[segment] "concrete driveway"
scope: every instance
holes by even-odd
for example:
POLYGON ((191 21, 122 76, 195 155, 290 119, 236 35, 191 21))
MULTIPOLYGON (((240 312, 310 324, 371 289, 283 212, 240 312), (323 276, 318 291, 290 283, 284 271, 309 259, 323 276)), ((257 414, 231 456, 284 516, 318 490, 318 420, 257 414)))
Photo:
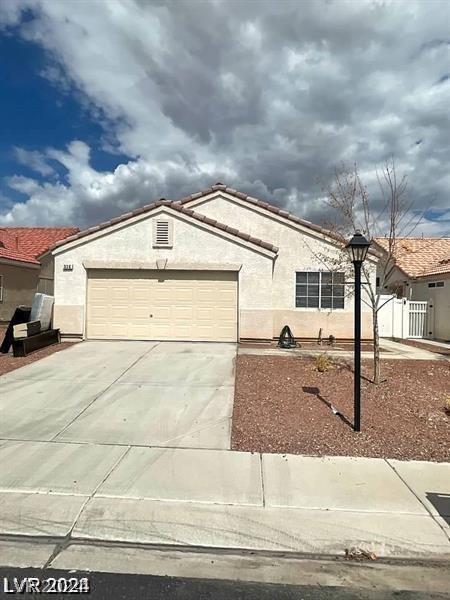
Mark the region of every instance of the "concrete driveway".
POLYGON ((230 428, 234 389, 234 360, 237 348, 233 344, 158 342, 92 341, 79 344, 0 377, 0 440, 17 440, 83 442, 102 444, 222 449, 230 449, 230 428))

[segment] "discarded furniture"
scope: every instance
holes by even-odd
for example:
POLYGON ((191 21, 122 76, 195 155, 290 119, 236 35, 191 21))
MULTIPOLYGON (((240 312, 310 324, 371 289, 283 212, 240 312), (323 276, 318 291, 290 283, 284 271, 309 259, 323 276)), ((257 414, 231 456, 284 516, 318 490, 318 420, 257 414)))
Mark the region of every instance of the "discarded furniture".
POLYGON ((36 334, 41 332, 41 323, 38 319, 38 321, 29 321, 25 323, 19 324, 13 326, 13 335, 14 339, 19 339, 28 337, 36 334))
POLYGON ((25 323, 29 320, 31 312, 31 307, 19 306, 15 311, 7 328, 5 334, 3 341, 0 347, 0 352, 4 354, 8 353, 13 343, 13 330, 14 326, 18 324, 25 323))
POLYGON ((14 357, 26 357, 29 353, 51 345, 56 344, 61 342, 60 331, 59 329, 49 329, 49 330, 38 333, 29 337, 13 340, 13 353, 14 357))

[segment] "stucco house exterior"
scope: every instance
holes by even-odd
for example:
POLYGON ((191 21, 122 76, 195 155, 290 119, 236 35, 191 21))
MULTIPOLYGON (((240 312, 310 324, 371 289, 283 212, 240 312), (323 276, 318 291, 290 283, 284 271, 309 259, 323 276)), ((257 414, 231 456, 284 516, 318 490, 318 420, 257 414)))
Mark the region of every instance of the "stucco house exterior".
MULTIPOLYGON (((297 338, 317 338, 320 328, 324 337, 353 338, 353 299, 343 273, 332 273, 324 267, 322 255, 333 257, 342 249, 342 242, 326 230, 276 207, 221 184, 216 185, 177 201, 160 200, 67 238, 53 246, 49 251, 55 263, 55 291, 54 324, 64 336, 93 339, 135 339, 233 341, 246 339, 269 340, 278 337, 283 326, 288 324, 297 338)), ((371 338, 371 312, 365 305, 363 311, 363 337, 371 338)), ((375 282, 375 259, 372 255, 373 277, 375 282)))
POLYGON ((10 320, 15 309, 19 305, 30 305, 34 295, 37 291, 53 295, 53 258, 51 254, 47 254, 41 261, 36 258, 56 242, 76 233, 80 230, 75 227, 5 227, 0 229, 0 322, 6 322, 10 320))
MULTIPOLYGON (((395 265, 384 286, 383 293, 392 293, 412 301, 419 301, 428 302, 425 336, 429 338, 448 341, 450 337, 450 237, 435 238, 423 237, 404 237, 396 240, 394 253, 395 265)), ((384 238, 376 238, 374 242, 379 251, 388 251, 388 240, 384 238)))

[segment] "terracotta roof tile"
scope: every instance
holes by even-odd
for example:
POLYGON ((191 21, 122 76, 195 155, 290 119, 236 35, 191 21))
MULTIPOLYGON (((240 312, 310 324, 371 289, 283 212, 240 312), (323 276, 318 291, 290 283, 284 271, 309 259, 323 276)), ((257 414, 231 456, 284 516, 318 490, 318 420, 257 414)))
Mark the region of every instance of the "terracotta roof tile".
POLYGON ((194 200, 204 197, 216 191, 223 191, 230 195, 265 209, 271 212, 315 231, 342 243, 346 241, 340 235, 298 217, 285 210, 238 191, 233 188, 229 187, 224 184, 216 184, 204 190, 178 200, 177 203, 183 205, 194 200))
POLYGON ((0 258, 35 264, 40 264, 36 258, 47 251, 49 247, 59 240, 66 238, 80 231, 75 227, 5 227, 0 229, 0 258))
POLYGON ((40 264, 39 261, 32 257, 28 254, 23 253, 10 249, 0 247, 0 259, 5 259, 15 261, 28 263, 38 265, 40 264))
MULTIPOLYGON (((397 266, 411 278, 422 277, 438 274, 450 273, 450 237, 435 238, 415 237, 409 237, 405 238, 398 238, 395 245, 394 256, 397 266)), ((389 240, 386 238, 375 238, 375 241, 383 250, 388 251, 389 247, 389 240)))
MULTIPOLYGON (((165 206, 171 209, 196 219, 197 220, 224 231, 239 238, 269 250, 275 254, 278 252, 278 248, 269 242, 264 242, 225 224, 221 223, 209 218, 202 214, 183 206, 180 201, 176 202, 164 199, 162 199, 140 208, 135 211, 130 212, 85 230, 53 244, 49 249, 54 249, 61 246, 70 241, 82 238, 90 234, 107 228, 113 225, 127 220, 133 216, 151 211, 161 206, 165 206)), ((220 185, 220 189, 226 186, 220 185)), ((192 199, 192 195, 188 198, 192 199)))

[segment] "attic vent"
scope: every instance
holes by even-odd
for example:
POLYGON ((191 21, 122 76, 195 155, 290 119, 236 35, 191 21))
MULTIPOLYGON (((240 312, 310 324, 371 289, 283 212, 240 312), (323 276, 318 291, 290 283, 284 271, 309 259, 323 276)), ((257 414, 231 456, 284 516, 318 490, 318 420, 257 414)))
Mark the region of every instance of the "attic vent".
POLYGON ((153 247, 172 247, 172 223, 166 220, 158 220, 154 223, 153 238, 153 247))

